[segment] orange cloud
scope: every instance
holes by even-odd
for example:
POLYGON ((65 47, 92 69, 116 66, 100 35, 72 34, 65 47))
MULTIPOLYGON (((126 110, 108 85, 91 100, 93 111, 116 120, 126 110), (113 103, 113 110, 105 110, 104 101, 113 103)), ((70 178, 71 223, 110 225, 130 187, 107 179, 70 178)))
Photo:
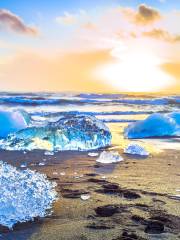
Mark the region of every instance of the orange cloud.
POLYGON ((37 35, 37 30, 34 28, 27 26, 20 17, 7 10, 3 9, 0 9, 0 24, 1 28, 5 29, 9 29, 15 32, 20 34, 31 35, 37 35))
POLYGON ((85 29, 90 30, 96 30, 97 28, 98 27, 94 24, 90 22, 85 23, 82 27, 85 29))
POLYGON ((0 65, 0 73, 1 90, 18 91, 62 91, 93 92, 108 92, 114 89, 95 78, 93 74, 93 70, 99 65, 107 63, 112 60, 108 50, 104 50, 102 51, 98 51, 79 53, 71 53, 56 57, 52 58, 48 57, 43 57, 36 54, 25 54, 15 57, 14 60, 8 63, 0 65))
POLYGON ((133 22, 137 24, 144 25, 150 24, 160 19, 161 19, 161 15, 158 10, 155 9, 151 7, 146 5, 147 4, 142 4, 138 6, 138 9, 139 10, 135 11, 131 9, 123 9, 123 12, 125 15, 127 17, 133 22))
POLYGON ((169 33, 169 32, 162 29, 152 29, 151 31, 143 32, 142 35, 146 37, 149 37, 165 41, 170 42, 176 42, 180 41, 180 36, 176 35, 173 35, 169 33))
POLYGON ((171 88, 169 88, 169 92, 180 93, 180 62, 168 62, 170 63, 166 63, 161 66, 161 67, 163 70, 164 71, 171 75, 172 76, 176 79, 176 84, 171 88))

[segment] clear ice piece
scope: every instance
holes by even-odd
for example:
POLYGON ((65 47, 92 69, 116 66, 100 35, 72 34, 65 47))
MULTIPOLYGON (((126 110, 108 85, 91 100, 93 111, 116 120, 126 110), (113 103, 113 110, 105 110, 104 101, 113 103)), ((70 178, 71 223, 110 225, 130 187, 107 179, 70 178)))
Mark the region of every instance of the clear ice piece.
POLYGON ((144 147, 143 147, 138 144, 130 144, 127 146, 128 147, 124 149, 124 153, 143 156, 148 156, 149 154, 144 147))
POLYGON ((43 149, 49 151, 75 150, 90 150, 108 146, 111 144, 111 134, 107 126, 103 122, 92 116, 80 115, 73 115, 62 118, 58 122, 50 123, 46 126, 42 127, 31 127, 21 130, 16 133, 11 135, 5 140, 1 141, 1 148, 9 150, 26 150, 43 149))
POLYGON ((41 174, 31 170, 17 170, 16 168, 1 161, 0 164, 0 225, 7 226, 8 228, 12 228, 14 224, 28 221, 32 220, 36 217, 43 217, 50 213, 50 209, 53 203, 57 198, 57 194, 55 190, 55 183, 49 181, 44 174, 41 174))
POLYGON ((123 159, 119 154, 117 151, 103 151, 100 155, 98 159, 96 160, 97 162, 107 164, 112 163, 116 163, 122 161, 123 161, 123 159))

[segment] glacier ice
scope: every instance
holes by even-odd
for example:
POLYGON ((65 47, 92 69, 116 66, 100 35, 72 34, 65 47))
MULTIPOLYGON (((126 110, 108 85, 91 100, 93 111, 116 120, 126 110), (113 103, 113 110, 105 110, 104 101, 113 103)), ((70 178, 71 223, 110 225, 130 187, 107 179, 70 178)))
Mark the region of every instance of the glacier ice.
POLYGON ((88 194, 83 194, 79 197, 84 201, 89 200, 90 199, 90 195, 88 194))
POLYGON ((14 134, 9 135, 5 140, 1 140, 1 148, 9 150, 28 150, 41 149, 49 151, 74 150, 87 150, 96 149, 107 146, 111 144, 111 134, 108 128, 104 123, 93 116, 79 115, 72 115, 60 119, 60 120, 54 123, 50 123, 43 127, 29 127, 25 129, 19 131, 14 134))
POLYGON ((4 138, 8 136, 8 134, 10 134, 18 131, 27 127, 30 120, 28 115, 25 111, 21 110, 11 111, 2 111, 1 109, 0 114, 0 138, 4 138))
POLYGON ((88 156, 93 157, 95 157, 99 155, 99 153, 95 152, 90 152, 89 151, 88 156))
POLYGON ((148 156, 149 154, 146 149, 138 144, 130 144, 124 149, 124 153, 143 156, 148 156))
POLYGON ((123 161, 123 159, 119 154, 117 151, 103 151, 100 155, 98 159, 96 160, 97 162, 107 164, 112 163, 116 163, 122 161, 123 161))
POLYGON ((0 164, 0 224, 9 228, 12 228, 14 224, 28 221, 32 220, 36 217, 43 217, 49 214, 53 203, 57 198, 57 194, 55 190, 56 184, 47 180, 46 176, 44 175, 28 169, 26 170, 18 170, 14 167, 8 164, 1 161, 0 164))
POLYGON ((158 137, 171 137, 180 136, 180 112, 171 112, 173 113, 165 114, 155 113, 151 115, 144 120, 138 121, 134 123, 128 125, 124 132, 125 137, 133 139, 134 138, 139 138, 158 137))

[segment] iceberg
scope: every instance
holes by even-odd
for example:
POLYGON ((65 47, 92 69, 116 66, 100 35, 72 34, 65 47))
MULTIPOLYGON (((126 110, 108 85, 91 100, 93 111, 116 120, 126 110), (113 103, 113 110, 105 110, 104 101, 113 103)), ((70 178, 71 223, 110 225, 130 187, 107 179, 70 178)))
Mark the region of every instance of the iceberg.
POLYGON ((28 115, 29 114, 22 110, 18 110, 14 111, 0 111, 0 138, 5 138, 10 134, 18 131, 27 127, 30 121, 30 119, 28 115))
POLYGON ((28 221, 32 221, 36 217, 44 217, 52 212, 50 210, 54 201, 57 200, 57 194, 55 190, 56 184, 47 180, 46 175, 38 173, 29 169, 25 170, 18 170, 14 167, 8 164, 1 161, 0 164, 0 224, 9 228, 9 229, 13 228, 14 224, 28 221))
POLYGON ((49 123, 43 127, 29 127, 25 129, 19 131, 14 134, 9 135, 5 140, 1 140, 1 148, 8 150, 29 150, 40 149, 50 151, 76 150, 80 150, 82 151, 96 149, 103 147, 109 146, 111 143, 111 134, 108 128, 104 123, 93 116, 79 115, 72 115, 61 118, 58 122, 49 123))
POLYGON ((122 161, 123 161, 123 159, 119 154, 117 151, 113 151, 107 152, 109 151, 103 151, 100 155, 98 159, 96 160, 97 162, 107 164, 112 163, 116 163, 122 161))
POLYGON ((151 115, 144 120, 138 121, 129 125, 128 126, 125 130, 124 133, 125 137, 130 139, 137 138, 161 137, 173 137, 180 136, 180 112, 173 112, 169 114, 165 114, 155 113, 151 115))
POLYGON ((137 144, 130 144, 127 146, 128 147, 124 149, 124 153, 143 156, 148 156, 149 154, 144 147, 141 146, 137 144))

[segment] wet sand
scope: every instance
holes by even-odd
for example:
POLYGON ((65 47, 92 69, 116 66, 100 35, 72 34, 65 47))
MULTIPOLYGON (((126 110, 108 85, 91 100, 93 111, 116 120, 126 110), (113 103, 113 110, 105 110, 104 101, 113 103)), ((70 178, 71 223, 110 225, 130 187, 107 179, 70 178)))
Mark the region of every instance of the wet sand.
POLYGON ((15 152, 1 152, 1 159, 19 167, 23 163, 25 158, 30 168, 46 174, 49 179, 57 182, 57 190, 60 196, 59 200, 55 203, 53 215, 31 224, 26 224, 17 226, 14 231, 4 234, 2 239, 66 239, 178 239, 180 234, 180 209, 179 198, 172 198, 179 193, 175 191, 179 188, 180 180, 180 176, 179 172, 180 164, 180 151, 165 150, 165 152, 145 159, 141 159, 128 156, 124 156, 124 161, 118 164, 111 164, 107 166, 96 163, 95 158, 87 156, 87 153, 68 153, 58 153, 53 156, 46 156, 41 152, 28 153, 26 154, 15 152), (149 222, 163 223, 164 229, 157 234, 151 234, 145 233, 149 222), (38 164, 39 159, 46 159, 46 166, 31 166, 31 164, 38 164), (80 198, 81 194, 90 194, 90 199, 84 201, 80 198), (100 213, 96 213, 99 206, 104 207, 100 213), (122 235, 132 235, 131 238, 122 235))
POLYGON ((123 143, 117 145, 113 134, 113 146, 124 157, 124 161, 117 164, 113 164, 103 165, 96 162, 96 157, 92 157, 88 156, 88 152, 62 152, 56 153, 52 156, 44 155, 44 151, 35 151, 26 153, 2 151, 0 152, 1 160, 5 161, 19 168, 21 164, 26 162, 28 168, 33 169, 46 174, 50 180, 57 182, 57 190, 59 194, 59 199, 54 205, 52 215, 43 219, 38 219, 33 223, 20 224, 14 227, 14 231, 5 231, 1 235, 0 239, 7 240, 113 240, 123 239, 127 240, 136 239, 180 239, 180 198, 174 196, 180 194, 177 190, 180 189, 180 151, 176 150, 166 150, 159 152, 153 153, 147 158, 139 158, 130 156, 123 154, 123 143), (89 199, 85 201, 80 198, 82 194, 90 195, 89 199), (45 163, 45 166, 38 166, 39 162, 45 163))

